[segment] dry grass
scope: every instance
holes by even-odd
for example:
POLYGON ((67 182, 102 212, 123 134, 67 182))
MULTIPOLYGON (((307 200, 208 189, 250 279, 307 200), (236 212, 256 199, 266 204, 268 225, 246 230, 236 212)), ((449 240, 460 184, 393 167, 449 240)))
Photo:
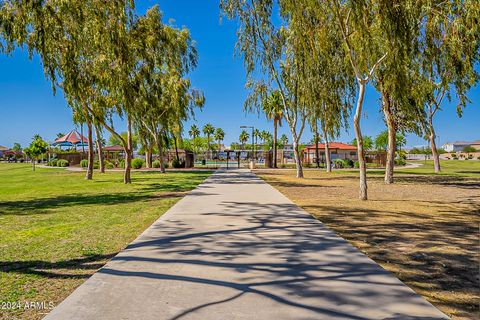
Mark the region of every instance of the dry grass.
POLYGON ((304 180, 296 179, 294 171, 280 170, 274 171, 260 170, 256 173, 284 194, 361 250, 383 267, 391 272, 441 310, 455 319, 479 319, 480 288, 479 273, 480 171, 473 171, 470 176, 444 175, 440 176, 424 175, 420 168, 419 172, 404 173, 396 176, 396 183, 392 185, 385 185, 381 174, 372 172, 369 176, 369 201, 358 201, 358 179, 356 173, 338 173, 328 174, 322 171, 306 171, 304 180))

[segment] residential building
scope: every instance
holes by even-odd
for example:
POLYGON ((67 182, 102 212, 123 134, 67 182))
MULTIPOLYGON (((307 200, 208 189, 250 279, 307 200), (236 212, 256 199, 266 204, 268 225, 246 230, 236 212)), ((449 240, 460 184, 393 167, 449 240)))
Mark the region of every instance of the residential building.
MULTIPOLYGON (((354 161, 358 160, 357 146, 346 144, 339 142, 329 142, 330 150, 330 155, 331 161, 338 159, 350 159, 354 161)), ((308 145, 303 151, 304 163, 308 163, 312 164, 316 163, 315 145, 308 145)), ((322 144, 318 144, 320 162, 325 162, 325 145, 321 143, 322 144)))

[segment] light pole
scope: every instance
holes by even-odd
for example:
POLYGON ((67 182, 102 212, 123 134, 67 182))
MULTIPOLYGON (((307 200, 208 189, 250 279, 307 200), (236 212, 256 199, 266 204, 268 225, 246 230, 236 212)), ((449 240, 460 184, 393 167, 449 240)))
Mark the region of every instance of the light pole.
POLYGON ((247 128, 251 128, 252 130, 252 136, 251 134, 252 140, 252 162, 255 163, 255 156, 254 152, 255 154, 254 145, 254 131, 255 127, 253 126, 247 126, 243 125, 239 127, 243 129, 247 128))

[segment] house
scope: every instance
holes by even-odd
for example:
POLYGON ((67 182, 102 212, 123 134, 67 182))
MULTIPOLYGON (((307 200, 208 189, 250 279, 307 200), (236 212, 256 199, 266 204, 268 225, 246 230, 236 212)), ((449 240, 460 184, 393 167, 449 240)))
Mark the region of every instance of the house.
POLYGON ((10 150, 9 148, 2 146, 0 146, 0 158, 3 158, 4 157, 4 153, 10 150))
MULTIPOLYGON (((358 160, 357 148, 356 146, 342 143, 338 142, 329 142, 330 152, 330 157, 331 161, 338 159, 350 159, 354 161, 358 160)), ((308 163, 312 164, 316 163, 315 149, 315 145, 311 145, 304 148, 303 153, 304 163, 308 163)), ((320 162, 325 162, 325 144, 318 144, 320 162)))
POLYGON ((470 146, 478 150, 480 150, 480 140, 470 142, 464 141, 449 142, 443 145, 442 146, 442 150, 443 149, 447 152, 462 152, 464 148, 470 146))

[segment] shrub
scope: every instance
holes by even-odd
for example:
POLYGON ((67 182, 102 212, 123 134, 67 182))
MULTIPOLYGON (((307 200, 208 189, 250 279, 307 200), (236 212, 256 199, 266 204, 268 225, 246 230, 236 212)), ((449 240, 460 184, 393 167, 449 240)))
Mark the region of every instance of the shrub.
POLYGON ((164 164, 165 168, 169 168, 169 163, 166 163, 164 164))
POLYGON ((104 164, 106 169, 112 169, 114 168, 114 164, 113 163, 109 161, 105 161, 104 164))
POLYGON ((137 169, 141 169, 144 164, 144 160, 140 158, 136 158, 132 160, 132 168, 137 169))
POLYGON ((125 168, 125 160, 123 159, 119 161, 117 167, 120 168, 125 168))
POLYGON ((468 159, 473 159, 473 155, 469 154, 471 155, 468 155, 468 159))
POLYGON ((359 168, 359 161, 358 160, 354 162, 354 168, 359 168))
POLYGON ((161 166, 161 164, 159 160, 155 160, 154 162, 153 160, 152 167, 155 168, 160 168, 161 166))
POLYGON ((456 155, 456 154, 457 153, 452 153, 450 154, 452 158, 458 157, 456 155))
POLYGON ((349 159, 345 159, 341 162, 343 162, 343 166, 346 168, 352 168, 354 167, 354 163, 353 160, 349 159))
POLYGON ((459 157, 455 156, 454 155, 453 160, 458 160, 458 158, 459 157))
POLYGON ((100 166, 99 161, 94 161, 93 165, 93 169, 99 169, 100 166))
POLYGON ((342 168, 344 167, 344 163, 342 159, 336 159, 334 160, 333 161, 334 165, 335 163, 335 168, 342 168))
POLYGON ((175 158, 172 162, 172 167, 175 168, 185 168, 185 163, 184 161, 180 161, 176 159, 175 158))
POLYGON ((64 159, 61 159, 57 161, 58 168, 59 167, 65 167, 69 166, 69 162, 68 161, 64 159))
POLYGON ((88 166, 88 160, 84 160, 86 159, 80 161, 80 166, 83 168, 87 168, 88 166))
POLYGON ((48 166, 57 166, 58 164, 58 159, 53 159, 48 162, 48 166))
POLYGON ((313 166, 309 163, 305 163, 304 162, 303 167, 307 168, 311 168, 313 166))
POLYGON ((479 157, 478 155, 477 160, 480 160, 480 156, 479 157))
POLYGON ((395 159, 395 165, 402 166, 406 165, 406 163, 405 159, 401 158, 397 159, 395 159))

